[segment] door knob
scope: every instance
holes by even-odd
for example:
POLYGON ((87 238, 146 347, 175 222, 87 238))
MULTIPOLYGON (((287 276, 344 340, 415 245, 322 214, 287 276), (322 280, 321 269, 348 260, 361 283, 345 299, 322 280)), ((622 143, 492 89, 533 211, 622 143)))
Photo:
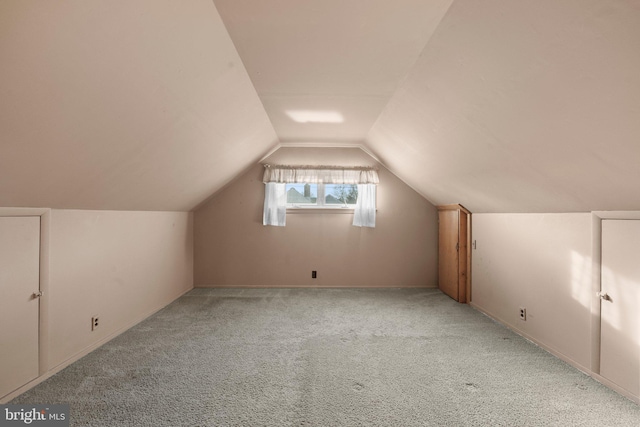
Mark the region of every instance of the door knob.
POLYGON ((41 297, 43 294, 43 292, 39 290, 35 292, 32 295, 32 299, 35 299, 41 297))
POLYGON ((597 292, 597 296, 602 300, 607 301, 612 301, 611 297, 605 292, 597 292))

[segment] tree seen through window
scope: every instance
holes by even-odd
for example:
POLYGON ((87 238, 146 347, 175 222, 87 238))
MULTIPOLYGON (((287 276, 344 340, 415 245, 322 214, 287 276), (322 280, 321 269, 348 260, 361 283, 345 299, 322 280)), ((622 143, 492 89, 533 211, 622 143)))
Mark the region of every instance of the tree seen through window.
POLYGON ((355 205, 357 200, 357 185, 351 184, 327 184, 325 187, 325 204, 355 205))

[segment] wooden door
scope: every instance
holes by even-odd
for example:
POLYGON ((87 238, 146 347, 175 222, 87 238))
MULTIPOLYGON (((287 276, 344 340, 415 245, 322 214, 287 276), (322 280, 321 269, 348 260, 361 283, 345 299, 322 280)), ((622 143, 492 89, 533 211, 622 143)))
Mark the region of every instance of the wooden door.
POLYGON ((459 252, 459 230, 460 210, 439 210, 439 258, 438 262, 439 274, 439 287, 441 291, 457 301, 459 300, 459 265, 460 261, 459 252))
POLYGON ((470 219, 471 213, 461 205, 455 205, 438 206, 439 220, 439 288, 446 294, 459 302, 464 303, 470 300, 470 263, 471 259, 470 246, 470 219))
POLYGON ((640 220, 602 220, 602 251, 601 304, 601 330, 600 375, 613 382, 636 396, 640 396, 640 224, 640 220))
POLYGON ((37 377, 39 372, 38 357, 39 309, 39 299, 32 296, 39 288, 40 224, 40 217, 0 217, 0 350, 0 397, 4 396, 37 377))

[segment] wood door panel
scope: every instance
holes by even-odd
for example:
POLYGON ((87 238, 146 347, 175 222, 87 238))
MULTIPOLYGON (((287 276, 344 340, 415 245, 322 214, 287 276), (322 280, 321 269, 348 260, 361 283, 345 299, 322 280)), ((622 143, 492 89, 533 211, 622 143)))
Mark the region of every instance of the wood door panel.
POLYGON ((1 293, 0 304, 0 366, 0 398, 37 377, 38 373, 38 362, 39 300, 31 297, 32 293, 39 289, 40 221, 40 217, 0 217, 0 289, 1 293))
POLYGON ((439 260, 438 264, 439 272, 439 287, 441 291, 458 301, 459 295, 458 282, 459 268, 458 235, 459 211, 455 210, 441 210, 439 213, 439 260))
POLYGON ((468 298, 467 295, 468 263, 468 238, 467 240, 468 232, 468 216, 465 212, 459 211, 459 221, 458 225, 459 229, 458 236, 458 242, 459 246, 458 255, 458 301, 462 303, 466 303, 468 298))
POLYGON ((602 278, 601 293, 606 293, 609 297, 601 300, 601 357, 600 374, 635 395, 640 395, 640 234, 640 220, 602 220, 602 278))

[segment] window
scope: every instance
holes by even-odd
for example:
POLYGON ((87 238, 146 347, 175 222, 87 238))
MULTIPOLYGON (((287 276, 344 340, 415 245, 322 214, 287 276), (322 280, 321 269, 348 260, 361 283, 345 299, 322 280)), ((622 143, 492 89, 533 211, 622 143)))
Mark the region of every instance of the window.
POLYGON ((300 183, 286 183, 287 207, 308 207, 317 206, 318 184, 300 183))
POLYGON ((304 183, 286 183, 287 208, 355 208, 358 192, 357 184, 328 184, 320 183, 316 184, 304 183))
POLYGON ((353 212, 353 226, 375 228, 376 208, 376 187, 379 181, 377 171, 371 167, 294 166, 273 166, 266 164, 263 179, 265 186, 265 196, 263 216, 263 224, 271 226, 285 226, 287 210, 302 212, 317 209, 324 209, 335 212, 340 211, 349 213, 353 212))

